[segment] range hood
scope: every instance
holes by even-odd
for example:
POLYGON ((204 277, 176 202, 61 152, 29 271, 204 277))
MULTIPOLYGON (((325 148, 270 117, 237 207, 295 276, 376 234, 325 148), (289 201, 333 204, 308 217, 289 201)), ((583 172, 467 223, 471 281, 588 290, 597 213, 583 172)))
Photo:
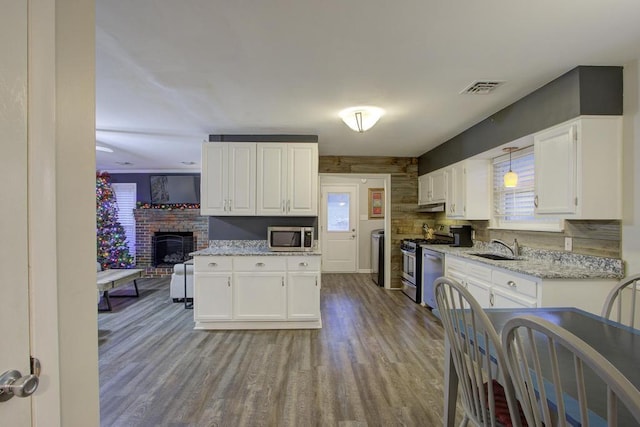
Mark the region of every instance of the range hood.
POLYGON ((445 204, 444 202, 440 202, 440 203, 427 204, 423 205, 418 205, 417 212, 422 212, 426 213, 433 212, 444 212, 445 208, 445 204))

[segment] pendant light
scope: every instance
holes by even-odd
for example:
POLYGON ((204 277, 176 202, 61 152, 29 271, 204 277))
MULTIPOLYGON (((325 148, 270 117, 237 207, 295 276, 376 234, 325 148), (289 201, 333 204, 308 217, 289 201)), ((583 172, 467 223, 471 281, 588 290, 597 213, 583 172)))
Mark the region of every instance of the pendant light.
POLYGON ((516 147, 507 147, 502 149, 504 150, 502 151, 509 152, 509 171, 505 174, 503 178, 504 182, 504 188, 516 188, 518 181, 518 175, 514 172, 512 170, 511 166, 512 152, 519 149, 516 147))

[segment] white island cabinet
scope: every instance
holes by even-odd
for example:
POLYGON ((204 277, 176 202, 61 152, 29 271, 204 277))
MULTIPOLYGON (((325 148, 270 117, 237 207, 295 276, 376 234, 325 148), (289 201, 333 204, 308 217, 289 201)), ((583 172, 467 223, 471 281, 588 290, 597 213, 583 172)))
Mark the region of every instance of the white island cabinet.
POLYGON ((194 288, 194 312, 201 321, 220 320, 228 320, 232 319, 232 309, 231 305, 232 297, 232 290, 231 286, 232 274, 232 261, 230 257, 197 257, 194 261, 195 277, 198 282, 198 286, 194 288))
POLYGON ((194 258, 194 311, 195 329, 316 329, 322 326, 320 314, 321 256, 311 255, 217 256, 196 256, 194 258))

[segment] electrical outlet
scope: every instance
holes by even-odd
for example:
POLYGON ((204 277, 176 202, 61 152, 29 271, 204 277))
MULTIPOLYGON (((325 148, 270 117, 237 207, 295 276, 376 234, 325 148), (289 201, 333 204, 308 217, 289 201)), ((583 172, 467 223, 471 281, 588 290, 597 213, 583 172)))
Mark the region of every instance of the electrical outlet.
POLYGON ((565 237, 565 250, 568 251, 572 251, 572 237, 565 237))

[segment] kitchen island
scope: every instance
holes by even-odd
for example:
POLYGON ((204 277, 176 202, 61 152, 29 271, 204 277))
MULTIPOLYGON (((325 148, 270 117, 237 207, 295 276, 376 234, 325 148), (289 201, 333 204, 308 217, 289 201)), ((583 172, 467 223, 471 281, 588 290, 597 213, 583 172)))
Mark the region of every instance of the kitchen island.
POLYGON ((274 252, 269 250, 265 241, 243 240, 211 241, 209 248, 189 254, 194 257, 194 313, 195 329, 317 329, 322 327, 320 312, 321 266, 320 251, 302 252, 274 252))

